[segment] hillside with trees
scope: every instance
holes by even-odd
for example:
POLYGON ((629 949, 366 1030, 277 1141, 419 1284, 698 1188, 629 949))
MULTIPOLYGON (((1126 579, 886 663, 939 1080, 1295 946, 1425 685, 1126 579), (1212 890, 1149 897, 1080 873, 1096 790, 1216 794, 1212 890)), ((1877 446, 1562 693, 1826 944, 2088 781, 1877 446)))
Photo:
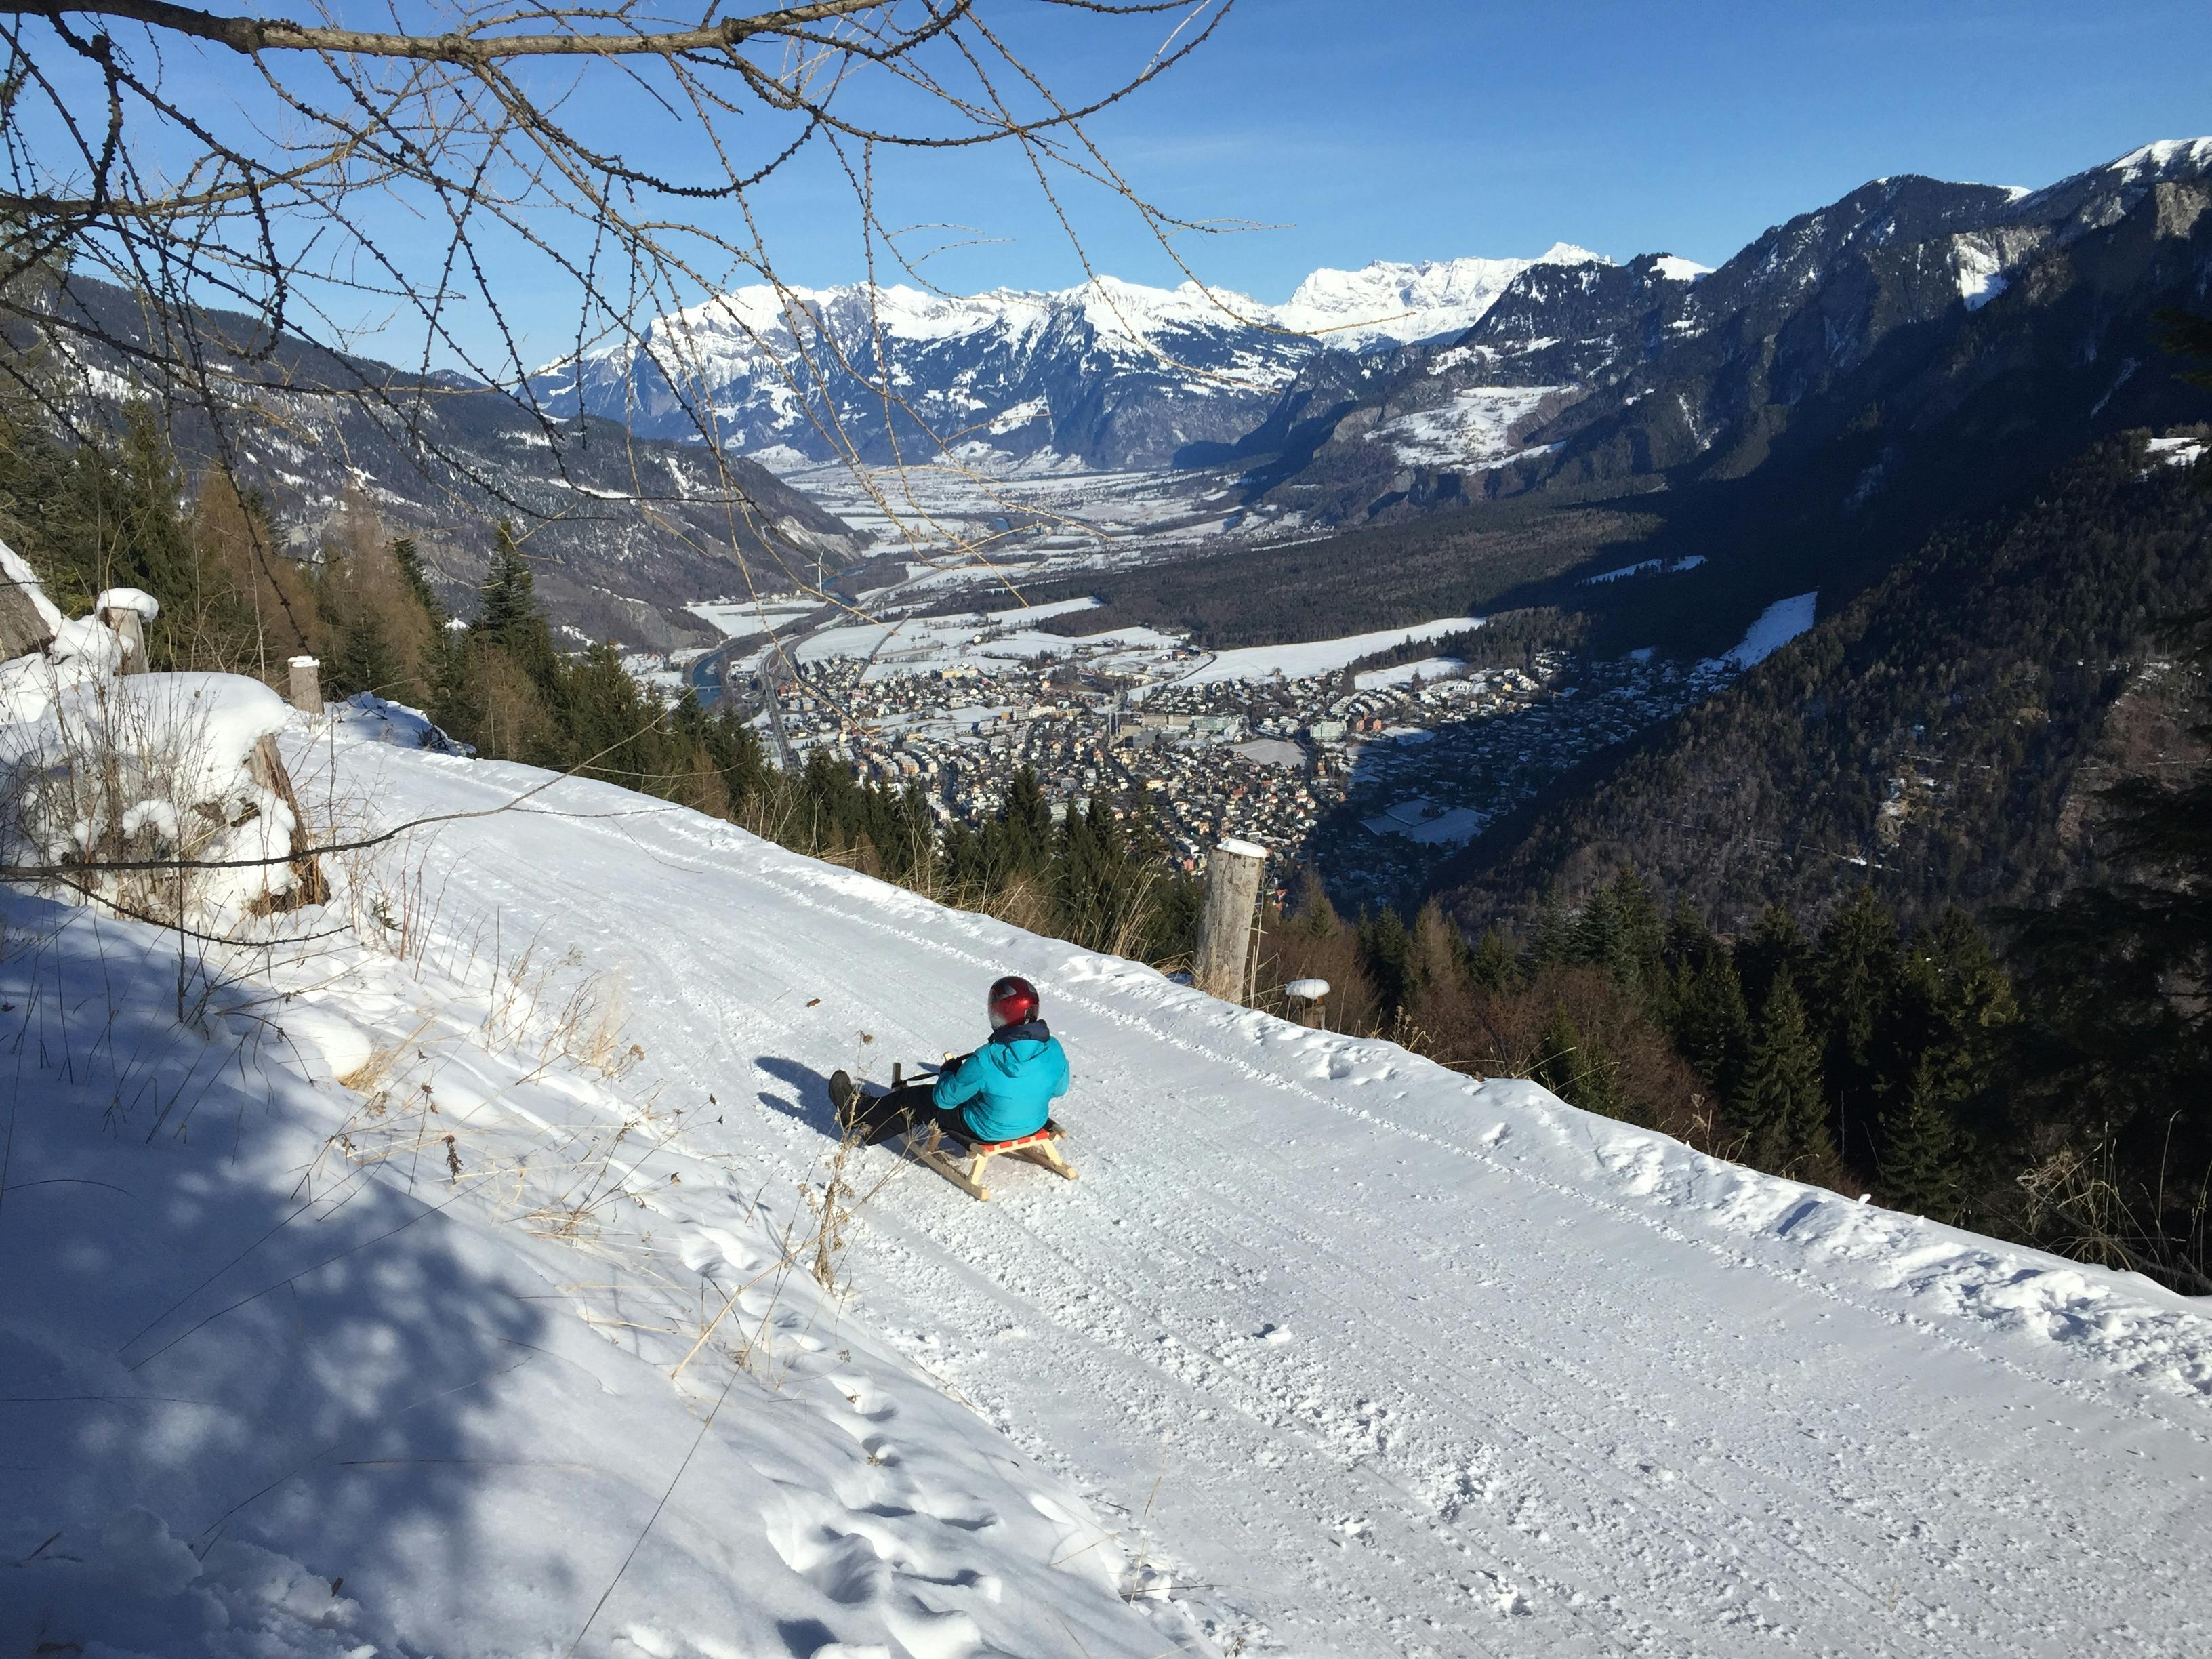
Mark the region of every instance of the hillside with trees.
POLYGON ((2045 901, 2109 869, 2095 833, 2098 789, 2127 773, 2185 763, 2197 752, 2185 728, 2204 695, 2203 680, 2160 642, 2163 626, 2212 599, 2212 500, 2137 434, 2099 446, 2001 515, 1942 533, 1889 576, 1713 699, 1617 757, 1595 763, 1474 843, 1442 885, 1449 906, 1468 925, 1529 910, 1547 889, 1572 899, 1625 866, 1638 869, 1733 932, 1774 902, 1817 918, 1863 884, 1916 924, 1956 903, 1970 908, 2045 901))

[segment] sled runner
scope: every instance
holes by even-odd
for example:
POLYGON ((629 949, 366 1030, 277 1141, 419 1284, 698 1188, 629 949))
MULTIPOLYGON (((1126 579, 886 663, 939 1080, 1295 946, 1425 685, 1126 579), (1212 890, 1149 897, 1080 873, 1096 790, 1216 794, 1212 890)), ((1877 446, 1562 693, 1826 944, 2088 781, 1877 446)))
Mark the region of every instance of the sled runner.
POLYGON ((933 1126, 926 1136, 915 1137, 921 1144, 908 1146, 908 1154, 979 1200, 988 1200, 991 1193, 982 1182, 988 1160, 1005 1155, 1036 1164, 1069 1181, 1078 1179, 1078 1172, 1053 1144, 1065 1135, 1065 1130, 1049 1119, 1043 1128, 1030 1135, 1006 1141, 968 1143, 966 1166, 945 1149, 948 1137, 933 1126))

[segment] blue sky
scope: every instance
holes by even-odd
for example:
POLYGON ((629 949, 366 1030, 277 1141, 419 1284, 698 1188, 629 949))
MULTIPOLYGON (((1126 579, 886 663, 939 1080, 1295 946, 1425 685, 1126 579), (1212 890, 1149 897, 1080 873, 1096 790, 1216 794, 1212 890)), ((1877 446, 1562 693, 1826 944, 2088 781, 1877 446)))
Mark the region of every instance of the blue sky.
MULTIPOLYGON (((2037 186, 2154 139, 2212 134, 2212 8, 2201 0, 2069 0, 2069 3, 1607 0, 1242 0, 1198 55, 1091 124, 1100 145, 1139 191, 1176 215, 1262 227, 1176 242, 1189 267, 1210 283, 1279 301, 1314 267, 1470 254, 1526 255, 1565 240, 1617 258, 1662 251, 1717 264, 1769 225, 1836 198, 1871 177, 1905 172, 2037 186)), ((884 222, 952 226, 914 235, 913 246, 963 242, 927 263, 927 278, 949 291, 1072 286, 1084 270, 1017 149, 878 153, 884 222)), ((751 226, 729 204, 658 204, 721 236, 762 234, 784 280, 817 287, 858 279, 866 269, 854 198, 832 155, 817 143, 750 197, 751 226)), ((677 175, 705 179, 706 148, 688 108, 652 103, 635 76, 567 59, 519 70, 586 142, 677 175)), ((982 0, 979 8, 1047 82, 1076 101, 1118 84, 1154 50, 1164 21, 1074 16, 1030 0, 982 0)), ((479 252, 526 367, 573 346, 579 296, 554 262, 478 222, 479 252)), ((1181 279, 1174 262, 1122 202, 1062 175, 1068 213, 1099 270, 1164 285, 1181 279)), ((270 125, 260 83, 234 57, 211 49, 170 53, 167 72, 188 104, 270 125)), ((444 240, 412 204, 367 195, 349 204, 352 224, 436 282, 444 240)), ((338 295, 332 309, 378 355, 416 362, 421 325, 376 296, 338 295)), ((746 167, 781 148, 792 129, 756 111, 723 121, 746 167)), ((489 311, 464 295, 445 313, 493 373, 503 356, 489 311)), ((566 258, 588 256, 591 227, 550 215, 535 222, 566 258)), ((860 120, 912 116, 915 100, 888 112, 856 84, 843 112, 860 120)), ((326 228, 306 222, 288 234, 331 246, 326 228)), ((711 258, 697 266, 703 280, 729 280, 711 258)))
MULTIPOLYGON (((1471 253, 1530 253, 1561 239, 1619 258, 1662 249, 1716 264, 1771 224, 1832 199, 1871 177, 1907 171, 1989 182, 2038 185, 2153 139, 2212 132, 2212 6, 2160 0, 2096 0, 2096 3, 1662 3, 1658 0, 1578 0, 1504 6, 1482 0, 1244 0, 1199 57, 1095 125, 1106 149, 1139 188, 1181 214, 1251 219, 1275 228, 1188 243, 1189 260, 1210 280, 1278 301, 1313 266, 1471 253)), ((954 220, 1009 240, 942 256, 929 269, 945 287, 1065 286, 1081 269, 1009 155, 894 170, 915 216, 954 220)), ((767 204, 793 279, 816 283, 849 279, 859 267, 850 216, 798 183, 767 204)), ((1139 281, 1175 281, 1174 267, 1130 215, 1095 197, 1078 199, 1078 222, 1102 267, 1139 281)), ((1048 78, 1096 82, 1092 36, 1060 42, 1045 30, 1029 42, 1048 78)))

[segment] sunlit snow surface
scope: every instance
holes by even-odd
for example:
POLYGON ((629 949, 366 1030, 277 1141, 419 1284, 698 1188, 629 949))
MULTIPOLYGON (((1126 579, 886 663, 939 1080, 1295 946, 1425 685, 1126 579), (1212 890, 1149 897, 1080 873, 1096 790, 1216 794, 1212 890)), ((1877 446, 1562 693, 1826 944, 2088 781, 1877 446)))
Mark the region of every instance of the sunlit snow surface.
MULTIPOLYGON (((209 1072, 185 1139, 172 1133, 206 1037, 174 1030, 174 946, 123 925, 64 933, 77 994, 32 998, 41 957, 9 960, 18 1049, 0 1306, 9 1560, 65 1528, 46 1565, 0 1577, 75 1595, 80 1632, 143 1653, 563 1653, 611 1583, 581 1653, 688 1659, 1206 1652, 1314 1655, 2180 1656, 2197 1650, 2212 1603, 2200 1565, 2212 1547, 2212 1321, 2142 1279, 2067 1262, 1708 1159, 1512 1081, 1477 1082, 1375 1042, 1291 1027, 1105 959, 786 853, 684 810, 574 781, 395 852, 428 959, 421 971, 342 937, 273 987, 239 981, 218 1033, 264 1032, 248 1073, 209 1072), (879 1148, 860 1158, 849 1308, 757 1277, 830 1145, 826 1074, 927 1059, 978 1036, 980 988, 1010 970, 1035 980, 1078 1079, 1060 1109, 1080 1182, 1004 1170, 983 1206, 879 1148), (622 1038, 641 1052, 611 1078, 547 1046, 565 995, 590 974, 620 989, 622 1038), (625 1122, 599 1230, 575 1242, 532 1235, 524 1212, 595 1167, 625 1122), (489 969, 526 942, 555 976, 510 1039, 489 969), (672 1383, 694 1334, 731 1297, 763 1370, 732 1375, 728 1328, 672 1383), (331 1074, 396 1055, 385 1119, 331 1074)), ((296 726, 286 743, 306 795, 348 801, 363 825, 493 809, 546 778, 296 726)))
POLYGON ((1565 386, 1474 386, 1460 388, 1440 407, 1395 416, 1377 424, 1366 436, 1369 441, 1389 445, 1404 461, 1445 465, 1499 465, 1521 454, 1548 453, 1554 445, 1521 450, 1511 435, 1518 425, 1534 415, 1547 398, 1572 391, 1565 386))
POLYGON ((1364 690, 1409 685, 1415 679, 1431 681, 1463 673, 1468 665, 1463 659, 1446 657, 1432 657, 1394 667, 1364 672, 1354 676, 1355 689, 1364 690))
POLYGON ((1445 617, 1407 628, 1379 630, 1320 641, 1232 649, 1218 653, 1211 662, 1184 677, 1184 683, 1197 685, 1234 680, 1261 680, 1279 675, 1285 678, 1301 678, 1340 670, 1353 662, 1404 644, 1430 640, 1480 628, 1483 619, 1477 617, 1445 617))
POLYGON ((1717 660, 1740 669, 1749 669, 1814 626, 1817 591, 1780 600, 1770 605, 1751 625, 1740 643, 1717 660))

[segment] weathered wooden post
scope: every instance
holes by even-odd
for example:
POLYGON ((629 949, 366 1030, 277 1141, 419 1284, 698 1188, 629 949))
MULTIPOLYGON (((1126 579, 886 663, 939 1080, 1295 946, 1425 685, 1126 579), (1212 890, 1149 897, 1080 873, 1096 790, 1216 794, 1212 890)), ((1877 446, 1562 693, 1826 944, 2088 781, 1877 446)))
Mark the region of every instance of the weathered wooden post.
POLYGON ((322 714, 324 708, 319 683, 319 662, 313 655, 298 655, 289 659, 289 700, 296 709, 314 715, 322 714))
POLYGON ((1304 978, 1288 981, 1283 988, 1291 1016, 1299 1024, 1314 1029, 1326 1029, 1325 1000, 1331 989, 1328 981, 1318 978, 1304 978))
POLYGON ((1245 999, 1255 909, 1267 849, 1251 842, 1232 839, 1219 842, 1208 859, 1206 891, 1192 975, 1197 988, 1224 1000, 1242 1003, 1245 999))
POLYGON ((313 849, 307 815, 301 808, 274 737, 264 734, 258 739, 246 759, 248 775, 257 784, 276 795, 292 816, 291 836, 293 882, 288 890, 276 894, 265 894, 258 904, 263 910, 289 911, 302 905, 325 903, 330 891, 313 849))
POLYGON ((121 649, 118 672, 125 675, 147 672, 149 665, 143 629, 159 616, 159 603, 150 595, 135 588, 106 589, 97 595, 94 605, 94 617, 115 634, 121 649))

